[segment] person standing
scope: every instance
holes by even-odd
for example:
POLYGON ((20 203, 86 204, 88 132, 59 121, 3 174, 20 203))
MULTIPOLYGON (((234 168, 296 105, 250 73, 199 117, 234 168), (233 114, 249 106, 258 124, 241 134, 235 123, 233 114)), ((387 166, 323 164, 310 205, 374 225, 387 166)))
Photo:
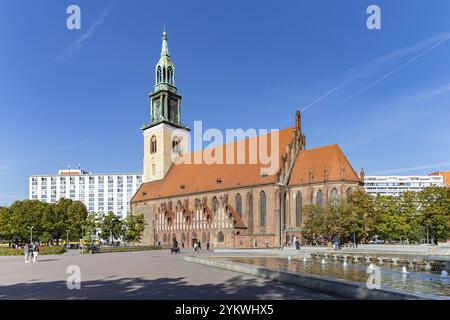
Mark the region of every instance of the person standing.
POLYGON ((24 247, 24 251, 25 263, 29 263, 29 247, 28 243, 25 243, 24 247))
POLYGON ((206 244, 207 251, 209 251, 210 247, 210 244, 208 240, 206 244))
POLYGON ((39 243, 36 242, 33 247, 33 263, 37 263, 37 256, 38 258, 40 248, 39 243))
POLYGON ((194 253, 197 253, 197 242, 194 242, 194 253))

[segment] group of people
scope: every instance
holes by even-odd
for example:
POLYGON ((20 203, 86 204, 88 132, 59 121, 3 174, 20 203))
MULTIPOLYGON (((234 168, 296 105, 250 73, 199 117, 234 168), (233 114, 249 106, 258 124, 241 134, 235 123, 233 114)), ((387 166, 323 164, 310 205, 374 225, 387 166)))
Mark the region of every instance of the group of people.
MULTIPOLYGON (((200 241, 196 241, 195 243, 194 241, 193 249, 194 253, 200 253, 201 251, 201 243, 200 241)), ((208 252, 210 248, 210 245, 209 240, 206 244, 206 248, 208 252)))
POLYGON ((39 255, 40 247, 39 243, 35 242, 30 244, 28 243, 27 242, 24 246, 24 253, 25 263, 29 263, 31 262, 36 263, 38 255, 39 255))

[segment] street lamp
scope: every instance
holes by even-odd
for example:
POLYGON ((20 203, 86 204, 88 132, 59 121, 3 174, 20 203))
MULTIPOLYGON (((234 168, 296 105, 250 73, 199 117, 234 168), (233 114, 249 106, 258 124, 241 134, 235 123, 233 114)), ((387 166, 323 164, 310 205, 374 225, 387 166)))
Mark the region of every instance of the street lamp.
POLYGON ((81 252, 83 255, 84 243, 84 231, 83 233, 84 229, 84 226, 81 227, 82 231, 81 244, 81 252))
POLYGON ((66 233, 66 250, 68 253, 69 247, 69 231, 67 228, 66 233))

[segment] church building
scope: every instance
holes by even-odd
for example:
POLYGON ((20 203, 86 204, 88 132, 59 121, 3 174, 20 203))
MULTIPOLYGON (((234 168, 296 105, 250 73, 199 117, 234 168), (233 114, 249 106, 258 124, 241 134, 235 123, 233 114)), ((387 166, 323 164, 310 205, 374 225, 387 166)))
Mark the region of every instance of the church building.
POLYGON ((142 244, 159 244, 169 246, 175 241, 190 248, 199 240, 204 248, 208 242, 212 248, 227 247, 243 248, 258 247, 278 247, 291 242, 294 236, 302 238, 302 207, 309 204, 326 205, 335 203, 361 187, 363 183, 337 144, 310 149, 306 149, 306 138, 302 131, 300 111, 296 113, 293 127, 279 130, 276 135, 271 131, 266 137, 256 136, 214 147, 209 152, 215 154, 232 153, 232 159, 236 158, 235 151, 244 148, 246 161, 229 163, 197 163, 193 161, 177 161, 173 154, 192 160, 207 149, 189 153, 189 128, 181 123, 181 96, 178 92, 175 81, 175 67, 169 55, 167 33, 163 32, 161 57, 155 67, 155 87, 150 96, 151 115, 149 124, 143 126, 144 146, 144 170, 143 183, 131 200, 132 214, 143 213, 147 223, 142 240, 142 244), (251 145, 257 146, 258 151, 275 146, 278 153, 278 166, 275 172, 266 171, 263 161, 248 161, 251 156, 251 145), (261 144, 260 138, 266 138, 267 144, 261 144))

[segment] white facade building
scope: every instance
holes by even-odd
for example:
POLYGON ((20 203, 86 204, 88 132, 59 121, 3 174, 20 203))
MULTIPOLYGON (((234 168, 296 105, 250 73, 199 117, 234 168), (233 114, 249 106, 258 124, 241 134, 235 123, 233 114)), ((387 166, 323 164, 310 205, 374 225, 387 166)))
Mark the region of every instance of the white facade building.
POLYGON ((413 191, 417 192, 421 191, 425 188, 433 185, 442 187, 444 184, 442 176, 366 176, 364 179, 364 188, 366 192, 372 195, 390 195, 397 196, 401 193, 407 191, 413 191))
POLYGON ((110 212, 114 213, 120 218, 125 218, 127 214, 131 211, 130 201, 133 196, 142 183, 142 174, 129 173, 119 174, 93 174, 79 169, 77 170, 70 169, 66 170, 60 170, 57 175, 37 175, 29 177, 29 199, 50 203, 55 203, 61 198, 76 200, 83 202, 89 212, 94 212, 98 214, 106 214, 110 212))

